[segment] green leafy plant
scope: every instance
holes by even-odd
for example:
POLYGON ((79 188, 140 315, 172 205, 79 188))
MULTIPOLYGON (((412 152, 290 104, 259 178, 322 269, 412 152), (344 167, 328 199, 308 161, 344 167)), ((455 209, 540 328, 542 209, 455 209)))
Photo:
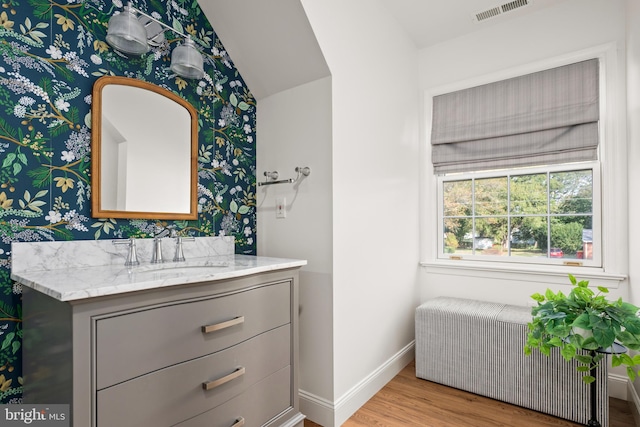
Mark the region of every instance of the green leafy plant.
MULTIPOLYGON (((577 281, 573 275, 568 275, 573 287, 569 294, 565 295, 560 291, 556 293, 548 289, 544 295, 537 293, 531 296, 538 304, 532 308, 533 319, 528 325, 529 331, 524 349, 525 355, 530 355, 535 348, 549 357, 552 348, 557 347, 565 360, 570 361, 574 359, 578 362, 577 371, 583 373, 583 381, 588 384, 596 380, 589 372, 600 363, 606 355, 597 351, 611 347, 615 342, 623 345, 629 350, 640 350, 640 319, 637 314, 640 308, 632 304, 623 302, 621 298, 615 301, 609 301, 605 296, 608 292, 607 288, 597 286, 597 294, 590 286, 588 281, 577 281)), ((640 363, 640 354, 632 357, 626 353, 612 354, 612 367, 626 365, 627 376, 633 381, 638 373, 637 367, 640 363)))

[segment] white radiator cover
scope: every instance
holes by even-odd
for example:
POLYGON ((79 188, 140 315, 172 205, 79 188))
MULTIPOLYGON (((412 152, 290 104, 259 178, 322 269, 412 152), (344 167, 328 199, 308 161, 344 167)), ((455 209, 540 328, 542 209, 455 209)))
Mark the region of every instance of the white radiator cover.
MULTIPOLYGON (((535 350, 531 356, 524 356, 523 349, 528 331, 527 323, 531 321, 531 308, 503 304, 456 298, 441 297, 427 301, 416 309, 416 377, 428 380, 555 416, 586 425, 590 417, 590 387, 582 382, 581 375, 576 370, 576 361, 566 362, 557 349, 553 349, 551 356, 547 357, 535 350)), ((608 427, 607 358, 596 371, 597 397, 597 417, 603 427, 608 427)))

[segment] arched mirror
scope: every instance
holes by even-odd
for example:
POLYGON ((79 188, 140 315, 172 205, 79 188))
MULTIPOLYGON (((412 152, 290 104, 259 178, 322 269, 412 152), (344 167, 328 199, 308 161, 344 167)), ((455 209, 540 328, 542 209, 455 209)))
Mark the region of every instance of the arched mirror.
POLYGON ((103 76, 96 81, 93 88, 92 105, 92 217, 100 218, 183 219, 197 219, 197 112, 191 104, 175 94, 158 86, 140 80, 123 77, 103 76))

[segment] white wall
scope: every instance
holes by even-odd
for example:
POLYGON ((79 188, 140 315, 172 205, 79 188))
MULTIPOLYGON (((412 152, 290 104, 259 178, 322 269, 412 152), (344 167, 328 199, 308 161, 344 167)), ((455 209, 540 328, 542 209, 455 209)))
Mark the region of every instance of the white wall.
MULTIPOLYGON (((637 213, 640 208, 640 197, 638 197, 638 187, 636 183, 640 183, 640 140, 640 1, 630 0, 627 4, 626 22, 627 34, 627 120, 629 187, 629 236, 637 236, 640 232, 640 224, 637 213)), ((629 265, 629 274, 631 286, 630 291, 630 299, 633 304, 640 306, 640 287, 639 283, 640 265, 636 260, 640 259, 640 249, 636 243, 636 239, 629 239, 629 259, 633 261, 629 265)), ((640 408, 640 400, 638 396, 640 392, 640 380, 635 381, 635 393, 632 397, 635 402, 636 408, 640 408)))
MULTIPOLYGON (((609 239, 606 243, 604 258, 607 267, 600 277, 593 277, 592 284, 601 279, 613 286, 612 293, 614 297, 628 295, 628 282, 623 280, 628 268, 627 255, 627 230, 625 96, 625 26, 626 0, 573 0, 483 30, 424 49, 420 53, 420 88, 425 94, 437 88, 463 81, 471 81, 517 69, 605 45, 610 47, 607 57, 607 107, 611 121, 607 123, 607 148, 602 152, 605 163, 603 202, 608 223, 603 224, 603 232, 609 239), (612 280, 606 280, 611 275, 616 277, 612 280)), ((567 269, 559 268, 532 274, 473 271, 457 271, 426 267, 421 273, 422 295, 424 299, 440 295, 459 296, 492 300, 523 305, 530 301, 529 295, 549 287, 557 288, 568 287, 567 269)), ((423 223, 423 232, 429 242, 435 230, 435 185, 429 161, 428 148, 425 148, 424 205, 427 220, 423 223)), ((423 262, 435 259, 435 246, 428 243, 422 249, 423 262)), ((422 139, 428 142, 429 119, 425 123, 422 139)), ((573 273, 579 277, 586 269, 577 269, 573 273)), ((428 115, 428 100, 426 94, 424 110, 428 115)))
MULTIPOLYGON (((333 358, 332 227, 332 201, 331 92, 331 78, 328 77, 261 99, 257 111, 257 180, 264 181, 263 172, 278 170, 281 179, 296 177, 295 166, 311 167, 311 174, 294 185, 282 184, 258 187, 258 216, 257 221, 258 243, 258 255, 306 259, 309 263, 300 270, 300 375, 299 388, 309 395, 329 401, 333 400, 333 358), (275 206, 277 197, 286 197, 286 218, 276 218, 275 206)), ((302 406, 303 413, 313 416, 313 409, 302 406)))
POLYGON ((377 1, 365 0, 301 0, 332 74, 332 107, 333 137, 332 159, 333 203, 333 393, 334 425, 339 425, 371 395, 360 391, 377 381, 376 373, 411 345, 414 333, 413 315, 417 302, 416 278, 419 258, 418 221, 418 125, 417 52, 404 32, 393 23, 377 1))
MULTIPOLYGON (((640 197, 638 197, 638 186, 631 183, 640 183, 640 143, 640 1, 630 0, 627 7, 627 114, 628 120, 627 122, 629 179, 629 206, 630 218, 634 219, 629 221, 629 235, 635 236, 640 234, 640 223, 637 219, 637 213, 640 208, 640 197)), ((636 239, 630 239, 629 252, 629 259, 634 260, 640 259, 640 248, 636 243, 636 239)), ((636 262, 630 262, 629 275, 633 285, 640 279, 636 279, 640 274, 640 264, 636 262)), ((640 305, 640 286, 633 286, 630 295, 634 304, 640 305)))

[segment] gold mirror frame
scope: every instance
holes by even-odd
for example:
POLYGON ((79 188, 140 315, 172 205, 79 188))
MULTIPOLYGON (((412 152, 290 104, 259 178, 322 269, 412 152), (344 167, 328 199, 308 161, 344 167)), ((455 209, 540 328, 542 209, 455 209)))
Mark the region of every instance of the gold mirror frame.
MULTIPOLYGON (((197 156, 198 134, 197 112, 191 104, 174 93, 153 84, 141 80, 117 76, 103 76, 94 83, 92 95, 92 134, 91 138, 92 148, 92 164, 91 168, 92 194, 91 201, 93 218, 159 219, 178 220, 197 220, 197 156), (106 209, 103 205, 102 177, 104 156, 103 155, 103 128, 110 124, 105 120, 105 126, 103 126, 103 89, 109 85, 117 85, 142 89, 162 96, 178 104, 187 110, 190 120, 188 127, 190 129, 189 188, 183 190, 189 193, 188 207, 182 212, 168 212, 148 211, 143 209, 129 210, 120 210, 113 208, 106 209)), ((145 123, 140 123, 141 127, 154 125, 157 121, 145 123)), ((166 196, 160 188, 157 193, 161 196, 166 196)), ((135 117, 134 120, 138 121, 141 117, 135 117)), ((168 173, 165 168, 164 173, 168 173)))

